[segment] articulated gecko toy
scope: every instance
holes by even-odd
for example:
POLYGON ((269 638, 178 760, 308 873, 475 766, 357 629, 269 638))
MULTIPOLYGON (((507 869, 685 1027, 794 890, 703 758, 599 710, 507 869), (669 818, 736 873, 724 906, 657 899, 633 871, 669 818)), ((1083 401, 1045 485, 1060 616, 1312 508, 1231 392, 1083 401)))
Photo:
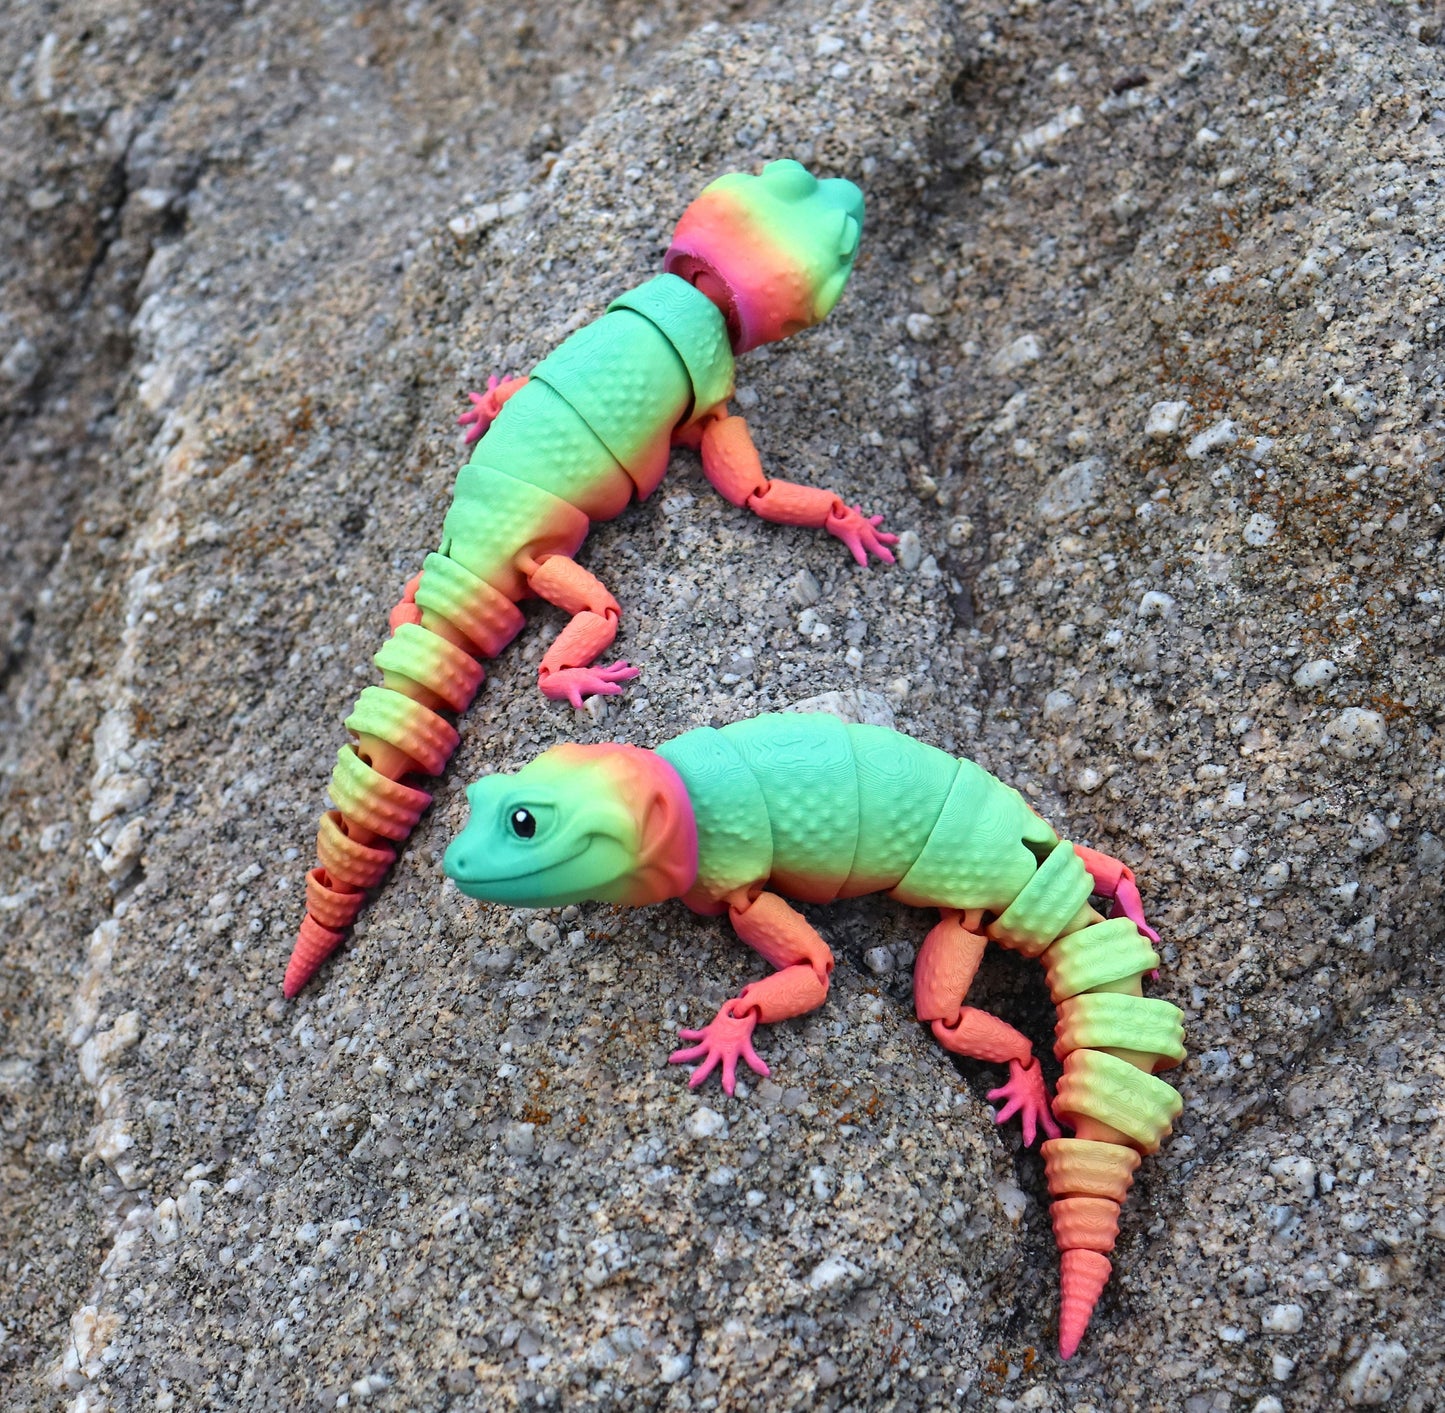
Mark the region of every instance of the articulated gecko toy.
POLYGON ((1112 1269, 1119 1213, 1141 1155, 1155 1152, 1183 1108, 1180 1097, 1154 1074, 1183 1060, 1182 1013, 1168 1001, 1143 998, 1141 980, 1159 964, 1133 875, 1119 860, 1061 840, 1016 792, 976 765, 878 726, 846 724, 829 715, 776 714, 688 732, 651 751, 624 745, 557 745, 514 776, 490 775, 469 787, 470 821, 446 851, 444 870, 469 896, 515 906, 549 907, 590 900, 640 906, 678 897, 699 914, 727 914, 737 935, 778 970, 725 1002, 708 1026, 679 1033, 694 1045, 671 1054, 671 1063, 694 1063, 693 1088, 720 1066, 722 1087, 732 1095, 739 1058, 763 1077, 770 1072, 751 1046, 754 1027, 808 1013, 825 1002, 834 961, 823 939, 779 894, 818 904, 878 892, 943 915, 922 944, 914 969, 915 1010, 944 1048, 956 1054, 1009 1067, 1009 1082, 988 1097, 1005 1101, 998 1122, 1019 1113, 1028 1145, 1041 1125, 1053 1224, 1061 1259, 1060 1354, 1073 1356, 1112 1269), (1005 1022, 964 1003, 988 938, 1042 962, 1059 1016, 1055 1049, 1064 1071, 1052 1106, 1029 1040, 1005 1022), (1115 902, 1107 920, 1089 905, 1095 895, 1115 902), (1075 1131, 1063 1138, 1055 1114, 1075 1131))
POLYGON ((428 556, 389 619, 394 634, 374 657, 384 683, 364 689, 345 723, 356 739, 341 749, 329 788, 335 808, 322 816, 318 837, 319 865, 307 875, 307 907, 284 978, 284 995, 294 997, 338 945, 431 800, 406 777, 442 773, 460 738, 442 712, 463 713, 484 680, 480 659, 494 658, 524 625, 518 601, 538 596, 574 616, 540 661, 539 684, 544 695, 579 706, 588 694, 616 694, 637 671, 626 663, 592 665, 617 635, 621 608, 601 582, 573 559, 594 520, 608 520, 658 487, 674 444, 700 449, 705 475, 726 500, 774 523, 821 528, 843 541, 862 566, 871 553, 890 563, 896 537, 833 493, 766 477, 743 418, 727 414, 737 354, 812 327, 832 311, 851 273, 865 215, 862 194, 846 179, 818 180, 795 161, 775 161, 758 176, 731 173, 710 184, 682 216, 660 275, 614 300, 602 317, 571 335, 527 377, 491 382, 462 420, 477 447, 457 479, 438 551, 428 556))

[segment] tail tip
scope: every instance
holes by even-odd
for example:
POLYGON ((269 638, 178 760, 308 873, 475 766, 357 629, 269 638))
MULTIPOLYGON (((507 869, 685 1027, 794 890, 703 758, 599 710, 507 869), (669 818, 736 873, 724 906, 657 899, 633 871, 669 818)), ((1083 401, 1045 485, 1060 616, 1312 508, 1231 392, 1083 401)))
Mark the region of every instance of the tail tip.
POLYGON ((308 964, 308 959, 293 957, 287 966, 282 985, 283 995, 288 1001, 294 999, 306 985, 319 967, 319 963, 308 964))
POLYGON ((1112 1264, 1101 1253, 1084 1249, 1073 1249, 1062 1252, 1060 1320, 1059 1325, 1059 1350, 1061 1359, 1067 1361, 1077 1352, 1095 1307, 1112 1271, 1112 1264))
POLYGON ((283 995, 289 1000, 295 997, 320 968, 322 964, 341 944, 345 936, 345 931, 324 927, 308 912, 303 919, 283 978, 283 995))

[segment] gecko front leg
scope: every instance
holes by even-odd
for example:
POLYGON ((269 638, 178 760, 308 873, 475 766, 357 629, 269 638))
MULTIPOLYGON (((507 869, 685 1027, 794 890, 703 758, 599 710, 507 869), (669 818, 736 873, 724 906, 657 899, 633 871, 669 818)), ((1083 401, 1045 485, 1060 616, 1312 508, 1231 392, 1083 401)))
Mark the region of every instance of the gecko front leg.
POLYGON ((700 1086, 718 1065, 722 1066, 721 1082, 726 1093, 733 1095, 738 1058, 764 1078, 770 1071, 754 1050, 750 1039, 757 1022, 770 1023, 801 1015, 817 1008, 825 1001, 835 960, 826 943, 801 915, 778 896, 764 891, 751 898, 746 890, 740 890, 726 899, 731 923, 738 936, 778 969, 772 975, 746 986, 737 997, 725 1001, 713 1021, 700 1030, 680 1030, 680 1038, 699 1043, 673 1052, 668 1063, 699 1064, 688 1082, 691 1089, 700 1086))
POLYGON ((914 975, 915 1009, 919 1020, 929 1022, 936 1040, 949 1052, 988 1063, 1008 1062, 1010 1075, 1007 1084, 988 1093, 988 1099, 1005 1101, 995 1117, 1001 1125, 1016 1113, 1020 1118, 1026 1147, 1032 1146, 1039 1126, 1052 1139, 1062 1135, 1052 1112, 1042 1072, 1027 1037, 997 1017, 963 1003, 972 984, 987 941, 977 930, 980 917, 942 909, 942 920, 930 931, 916 959, 914 975))
POLYGON ((859 565, 867 565, 869 553, 890 564, 895 560, 889 546, 898 542, 898 536, 879 530, 883 517, 865 515, 860 506, 848 506, 835 492, 807 487, 767 477, 743 417, 718 415, 703 426, 700 444, 704 473, 715 489, 732 504, 750 509, 761 518, 776 523, 823 529, 844 542, 859 565))
POLYGON ((595 658, 615 640, 620 616, 620 605, 595 576, 564 555, 548 555, 527 572, 528 584, 533 593, 574 616, 547 651, 539 667, 539 689, 552 700, 568 701, 578 709, 588 695, 618 695, 622 689, 619 684, 637 676, 639 670, 622 661, 602 667, 593 666, 595 658))

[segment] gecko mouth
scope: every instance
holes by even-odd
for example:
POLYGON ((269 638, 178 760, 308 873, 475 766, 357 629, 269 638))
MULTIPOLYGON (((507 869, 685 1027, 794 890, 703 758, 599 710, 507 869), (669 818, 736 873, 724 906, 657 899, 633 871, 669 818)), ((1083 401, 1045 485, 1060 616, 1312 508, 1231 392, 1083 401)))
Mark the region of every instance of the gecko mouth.
POLYGON ((517 872, 501 875, 493 874, 478 878, 468 874, 468 863, 460 860, 450 862, 444 858, 444 869, 462 891, 470 893, 472 888, 483 888, 529 878, 541 878, 553 870, 570 864, 589 850, 593 841, 590 835, 577 850, 565 857, 551 861, 539 868, 534 866, 522 869, 517 872))

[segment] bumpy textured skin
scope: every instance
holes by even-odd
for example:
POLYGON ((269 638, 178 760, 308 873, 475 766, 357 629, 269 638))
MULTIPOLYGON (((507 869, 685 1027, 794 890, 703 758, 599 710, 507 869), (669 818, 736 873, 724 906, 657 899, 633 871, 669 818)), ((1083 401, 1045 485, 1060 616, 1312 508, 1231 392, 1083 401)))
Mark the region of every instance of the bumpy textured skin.
POLYGON ((712 1023, 682 1036, 697 1043, 670 1058, 697 1063, 694 1086, 718 1067, 729 1094, 740 1059, 761 1075, 769 1072, 751 1045, 755 1025, 805 1013, 825 999, 833 960, 824 940, 779 895, 819 904, 875 891, 942 913, 914 963, 915 1010, 950 1052, 1010 1066, 998 1120, 1020 1112, 1029 1144, 1041 1124, 1055 1235, 1061 1254, 1060 1352, 1073 1355, 1109 1275, 1120 1210, 1142 1155, 1156 1152, 1183 1107, 1177 1093, 1155 1074, 1184 1059, 1181 1011, 1164 1001, 1142 997, 1142 979, 1158 966, 1129 872, 1119 861, 1061 840, 1019 794, 976 765, 877 726, 847 725, 827 715, 786 714, 690 731, 650 752, 622 746, 556 747, 515 776, 490 776, 470 787, 471 819, 445 856, 445 871, 471 896, 522 906, 558 905, 592 898, 639 905, 678 896, 700 913, 727 912, 738 934, 778 969, 725 1003, 712 1023), (1059 1015, 1054 1050, 1064 1069, 1052 1106, 1026 1036, 964 1002, 987 940, 1041 961, 1059 1015), (1106 896, 1127 910, 1105 919, 1089 903, 1106 896))
POLYGON ((524 626, 518 601, 539 596, 574 616, 540 662, 539 686, 547 696, 579 706, 588 694, 615 694, 636 671, 625 662, 594 666, 619 631, 620 607, 606 588, 574 560, 593 521, 611 518, 658 487, 674 444, 700 449, 706 475, 729 500, 775 522, 821 527, 843 541, 857 560, 892 559, 878 521, 829 492, 766 478, 741 418, 727 416, 737 350, 809 327, 832 309, 850 273, 863 218, 862 196, 849 181, 819 181, 795 162, 772 162, 759 177, 735 173, 712 184, 685 215, 665 272, 614 300, 602 317, 571 335, 525 378, 492 383, 463 420, 480 439, 457 479, 439 544, 390 616, 394 634, 375 657, 383 682, 365 690, 345 723, 355 739, 340 752, 318 838, 318 864, 307 877, 307 908, 284 979, 285 995, 293 997, 337 946, 431 799, 410 777, 441 773, 459 740, 445 713, 463 713, 483 682, 482 660, 495 657, 524 626))

